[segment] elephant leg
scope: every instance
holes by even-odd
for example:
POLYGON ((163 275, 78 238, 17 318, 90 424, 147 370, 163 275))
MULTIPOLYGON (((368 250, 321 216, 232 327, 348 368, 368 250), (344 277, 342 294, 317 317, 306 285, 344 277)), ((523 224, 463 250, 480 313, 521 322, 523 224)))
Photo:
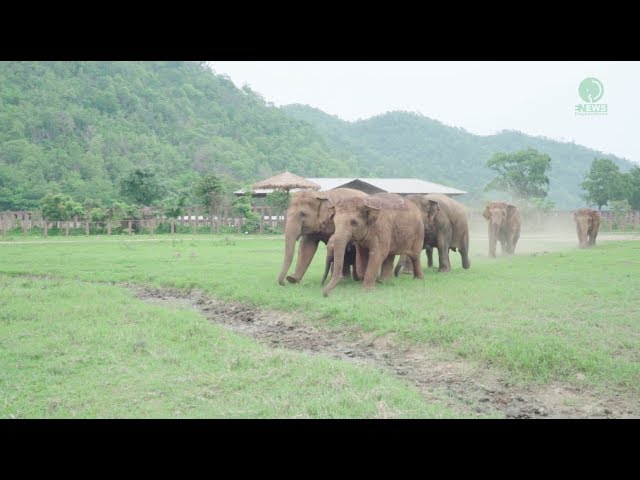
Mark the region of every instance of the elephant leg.
POLYGON ((346 262, 343 263, 342 273, 342 277, 347 277, 347 278, 351 276, 351 271, 350 263, 346 262))
POLYGON ((449 255, 449 249, 448 245, 444 240, 444 238, 438 238, 438 246, 437 246, 439 258, 439 267, 438 272, 449 272, 451 269, 449 255))
POLYGON ((459 247, 459 252, 461 256, 462 261, 462 265, 464 269, 469 269, 470 267, 470 263, 468 251, 469 245, 469 239, 468 234, 464 237, 463 241, 463 245, 460 249, 459 247))
POLYGON ((590 236, 590 240, 589 244, 593 246, 595 246, 596 242, 597 232, 592 232, 590 236))
POLYGON ((490 231, 489 236, 489 257, 495 258, 496 256, 496 247, 497 239, 495 235, 490 231))
POLYGON ((294 274, 286 277, 287 281, 291 283, 297 283, 301 281, 309 266, 318 248, 319 240, 312 239, 306 236, 302 236, 299 243, 298 256, 294 274))
POLYGON ((404 255, 400 255, 398 262, 394 270, 394 276, 398 277, 402 270, 404 265, 404 260, 405 256, 404 255))
POLYGON ((401 269, 404 273, 405 274, 409 275, 413 274, 413 265, 411 260, 409 256, 405 255, 402 255, 401 258, 398 263, 402 262, 402 269, 401 269))
POLYGON ((427 263, 428 268, 432 268, 433 266, 433 248, 432 246, 428 246, 425 248, 427 257, 428 265, 427 263))
POLYGON ((380 278, 381 282, 385 282, 391 278, 393 273, 393 263, 395 259, 395 255, 389 255, 384 261, 382 265, 382 269, 380 278))
POLYGON ((354 281, 359 281, 360 279, 360 278, 357 273, 356 262, 358 260, 354 259, 352 266, 351 264, 352 273, 352 277, 354 281))
POLYGON ((377 251, 370 252, 369 251, 368 260, 363 283, 363 288, 370 290, 371 289, 375 288, 375 284, 378 273, 380 270, 384 259, 382 254, 377 251))
POLYGON ((368 263, 369 255, 369 251, 367 248, 363 247, 356 243, 356 271, 358 279, 364 279, 368 263))
POLYGON ((423 279, 424 275, 422 271, 421 262, 421 251, 416 255, 408 257, 411 259, 413 265, 414 279, 423 279))
POLYGON ((519 239, 520 233, 518 232, 516 232, 513 237, 512 239, 511 246, 511 254, 515 254, 515 251, 516 245, 519 239))

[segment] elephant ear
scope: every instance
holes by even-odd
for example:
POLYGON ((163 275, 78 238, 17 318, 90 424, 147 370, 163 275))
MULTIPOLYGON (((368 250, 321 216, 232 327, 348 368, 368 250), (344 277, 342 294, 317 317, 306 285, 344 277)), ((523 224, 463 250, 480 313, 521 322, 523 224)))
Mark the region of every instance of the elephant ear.
POLYGON ((365 205, 365 212, 367 225, 370 226, 375 223, 378 217, 381 212, 380 208, 368 205, 365 205))
POLYGON ((318 208, 317 212, 319 216, 321 211, 322 206, 326 201, 327 203, 327 207, 330 208, 333 206, 329 197, 325 195, 327 194, 315 194, 315 197, 318 201, 318 208))
POLYGON ((489 206, 487 205, 484 210, 483 214, 481 215, 487 220, 489 220, 491 218, 489 206))
POLYGON ((517 207, 516 207, 512 205, 507 205, 507 218, 511 218, 517 211, 517 207))
POLYGON ((428 220, 433 221, 435 217, 440 210, 439 203, 435 201, 429 199, 428 204, 427 212, 428 214, 428 220))
POLYGON ((333 218, 335 215, 335 205, 329 202, 328 208, 329 214, 329 219, 333 219, 333 218))

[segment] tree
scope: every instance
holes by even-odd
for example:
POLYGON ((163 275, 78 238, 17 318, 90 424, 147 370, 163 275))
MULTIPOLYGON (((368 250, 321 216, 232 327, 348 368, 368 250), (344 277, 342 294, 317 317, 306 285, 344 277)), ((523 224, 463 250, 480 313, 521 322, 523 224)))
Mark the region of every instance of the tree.
POLYGON ((640 167, 634 167, 626 174, 628 181, 628 188, 629 192, 628 199, 630 205, 633 210, 640 210, 640 167))
POLYGON ((183 214, 184 209, 186 201, 186 195, 183 193, 174 193, 169 196, 163 201, 164 213, 167 217, 172 218, 177 218, 183 214))
POLYGON ((49 193, 40 200, 39 205, 42 212, 43 218, 52 221, 62 221, 71 219, 74 215, 81 215, 83 211, 82 205, 72 199, 69 195, 61 194, 55 194, 49 193))
POLYGON ((612 161, 608 159, 594 159, 592 163, 591 167, 584 180, 580 185, 585 192, 583 197, 589 205, 595 205, 600 209, 611 201, 624 199, 626 191, 626 184, 624 175, 620 172, 619 167, 612 161))
POLYGON ((200 202, 209 209, 209 213, 213 215, 215 206, 220 203, 224 190, 223 184, 220 178, 214 174, 209 174, 205 176, 196 184, 194 193, 200 202))
POLYGON ((288 207, 289 203, 290 193, 282 190, 274 190, 265 196, 265 200, 267 204, 280 209, 284 210, 288 207))
POLYGON ((505 192, 511 195, 512 199, 517 198, 525 199, 538 198, 543 198, 547 196, 549 181, 547 174, 551 169, 551 158, 546 154, 541 153, 531 147, 514 153, 497 152, 487 162, 487 167, 497 172, 498 176, 489 182, 485 187, 485 191, 495 190, 505 192))
POLYGON ((147 169, 136 168, 121 180, 120 184, 121 194, 127 198, 138 204, 147 205, 151 205, 156 200, 163 197, 166 193, 166 189, 162 183, 157 178, 155 173, 147 169))
POLYGON ((249 233, 253 233, 257 231, 259 227, 259 216, 253 209, 251 202, 251 195, 250 190, 247 190, 248 194, 237 197, 233 202, 234 207, 242 217, 246 218, 245 231, 249 233))

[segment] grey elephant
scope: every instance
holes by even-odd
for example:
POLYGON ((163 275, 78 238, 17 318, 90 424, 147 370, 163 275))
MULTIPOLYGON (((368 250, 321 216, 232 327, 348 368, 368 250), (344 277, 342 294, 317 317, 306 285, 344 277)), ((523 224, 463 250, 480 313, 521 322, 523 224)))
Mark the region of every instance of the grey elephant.
MULTIPOLYGON (((469 235, 468 218, 466 208, 460 203, 446 195, 433 193, 425 195, 410 195, 405 198, 416 205, 421 212, 425 233, 423 247, 426 251, 428 260, 428 267, 433 265, 432 253, 434 248, 438 248, 439 265, 438 272, 449 272, 451 268, 449 250, 456 251, 460 253, 464 270, 470 268, 469 251, 469 235)), ((406 258, 401 256, 393 273, 397 276, 406 264, 406 258)))
POLYGON ((326 244, 336 229, 328 206, 344 198, 366 198, 367 194, 358 190, 343 188, 338 188, 322 192, 302 191, 294 193, 291 198, 287 212, 287 222, 285 230, 285 255, 278 277, 278 284, 284 285, 285 275, 288 282, 297 283, 301 281, 309 266, 316 252, 320 241, 326 244), (298 256, 294 274, 286 276, 292 262, 296 243, 299 238, 298 256))
POLYGON ((496 244, 498 240, 501 245, 502 252, 508 254, 514 254, 517 242, 520 236, 521 224, 521 216, 516 206, 500 201, 494 201, 485 207, 483 216, 488 222, 489 248, 489 256, 495 258, 496 256, 496 244))
POLYGON ((574 214, 574 222, 576 223, 576 227, 580 248, 585 248, 595 245, 600 223, 600 215, 598 211, 587 208, 577 210, 574 214))

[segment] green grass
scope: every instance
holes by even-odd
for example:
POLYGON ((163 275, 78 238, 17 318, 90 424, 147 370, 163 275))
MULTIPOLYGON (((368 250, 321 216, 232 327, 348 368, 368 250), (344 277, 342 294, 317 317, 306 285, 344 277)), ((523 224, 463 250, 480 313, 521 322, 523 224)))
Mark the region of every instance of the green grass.
POLYGON ((212 324, 193 310, 149 305, 133 298, 130 292, 118 287, 61 279, 0 276, 0 418, 299 418, 454 417, 454 413, 440 405, 427 405, 417 391, 391 376, 376 370, 326 358, 271 349, 212 324))
MULTIPOLYGON (((282 237, 194 236, 158 237, 152 241, 131 241, 127 238, 92 237, 72 243, 63 240, 46 243, 8 241, 0 242, 0 273, 7 275, 48 275, 88 282, 133 282, 187 289, 199 288, 221 298, 239 300, 258 306, 297 312, 303 320, 328 328, 356 326, 379 335, 392 335, 396 341, 433 347, 448 357, 490 364, 514 382, 585 384, 600 389, 618 387, 633 394, 640 393, 640 241, 600 241, 595 249, 578 250, 576 238, 541 241, 536 235, 521 240, 515 257, 486 258, 486 239, 472 235, 471 270, 461 270, 459 254, 451 253, 452 271, 448 275, 425 270, 424 282, 403 275, 367 294, 358 282, 342 281, 327 299, 322 296, 319 281, 322 275, 325 249, 321 246, 302 284, 281 286, 275 281, 284 254, 282 237)), ((95 296, 100 305, 111 300, 106 296, 95 296)))

